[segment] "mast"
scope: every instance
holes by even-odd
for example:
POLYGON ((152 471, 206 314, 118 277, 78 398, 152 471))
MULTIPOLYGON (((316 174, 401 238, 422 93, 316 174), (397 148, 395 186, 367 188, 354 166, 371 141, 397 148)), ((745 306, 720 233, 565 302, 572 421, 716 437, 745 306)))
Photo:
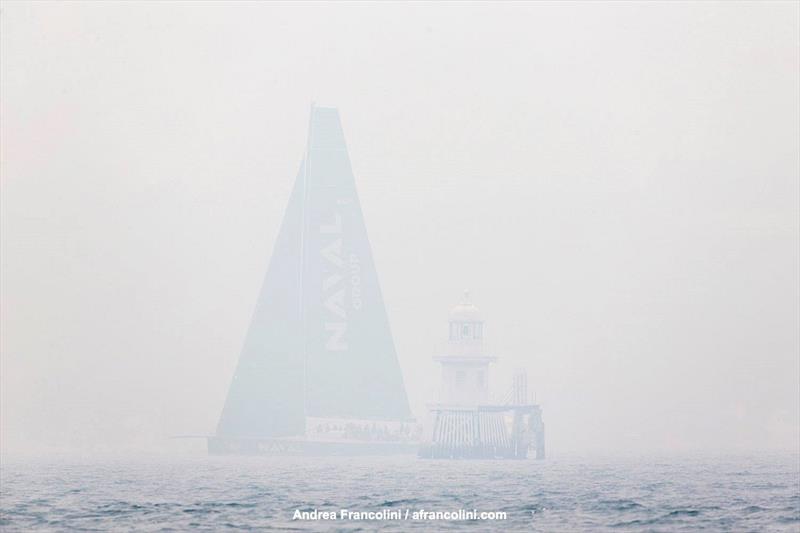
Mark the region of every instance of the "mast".
POLYGON ((305 237, 307 229, 306 209, 308 185, 309 163, 309 157, 311 146, 313 119, 315 106, 315 102, 312 101, 310 108, 308 127, 308 132, 303 162, 303 183, 302 218, 300 242, 300 269, 298 274, 300 278, 299 283, 299 304, 303 334, 302 347, 303 373, 303 409, 304 425, 308 415, 307 410, 307 379, 308 373, 307 369, 308 361, 306 333, 307 329, 306 317, 304 301, 304 286, 303 279, 305 276, 305 237))

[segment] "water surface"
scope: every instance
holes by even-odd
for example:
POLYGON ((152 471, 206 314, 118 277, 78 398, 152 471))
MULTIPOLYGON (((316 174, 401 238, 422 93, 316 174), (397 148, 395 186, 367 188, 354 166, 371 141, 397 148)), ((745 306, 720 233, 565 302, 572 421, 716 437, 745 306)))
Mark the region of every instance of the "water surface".
POLYGON ((558 458, 541 461, 429 461, 412 458, 332 458, 198 457, 151 457, 131 459, 80 459, 41 460, 4 458, 0 471, 0 523, 3 531, 70 530, 137 530, 141 531, 251 529, 380 529, 393 531, 468 529, 477 530, 592 531, 800 531, 800 455, 721 457, 658 457, 602 459, 558 458), (295 510, 308 511, 315 509, 339 512, 343 509, 362 511, 398 510, 402 512, 475 510, 507 513, 506 520, 458 520, 304 521, 292 520, 295 510))

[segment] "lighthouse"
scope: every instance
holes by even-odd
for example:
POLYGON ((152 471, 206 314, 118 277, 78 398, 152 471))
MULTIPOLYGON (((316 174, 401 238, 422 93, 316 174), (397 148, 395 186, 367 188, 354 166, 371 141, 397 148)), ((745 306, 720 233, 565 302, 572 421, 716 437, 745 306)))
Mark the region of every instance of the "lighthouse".
POLYGON ((464 291, 463 301, 452 308, 449 315, 449 332, 446 355, 434 356, 434 360, 441 364, 441 378, 442 386, 440 400, 441 405, 464 407, 474 407, 488 403, 488 381, 489 365, 497 359, 484 353, 483 342, 484 321, 478 308, 472 303, 469 291, 464 291))
POLYGON ((451 309, 448 321, 447 347, 444 354, 432 357, 441 366, 441 389, 438 403, 429 405, 430 423, 418 455, 423 458, 438 459, 524 459, 532 449, 537 459, 544 459, 544 429, 541 406, 528 403, 526 374, 522 370, 515 373, 512 387, 499 403, 489 402, 489 366, 498 359, 484 352, 484 321, 481 313, 471 300, 469 292, 465 291, 462 301, 451 309))

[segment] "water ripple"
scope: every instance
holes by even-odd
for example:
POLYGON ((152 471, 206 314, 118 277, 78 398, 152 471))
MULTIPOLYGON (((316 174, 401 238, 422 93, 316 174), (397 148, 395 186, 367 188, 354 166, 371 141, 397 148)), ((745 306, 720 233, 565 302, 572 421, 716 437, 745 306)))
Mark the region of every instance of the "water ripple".
POLYGON ((352 521, 335 523, 335 527, 355 531, 448 530, 466 528, 532 531, 680 531, 797 531, 800 520, 800 474, 796 455, 782 458, 762 459, 743 468, 741 460, 610 461, 560 460, 513 462, 420 461, 415 459, 374 459, 224 458, 200 457, 165 460, 67 463, 5 462, 0 466, 2 493, 0 500, 0 528, 5 532, 48 530, 202 530, 327 530, 329 523, 292 521, 294 510, 451 510, 505 511, 509 517, 501 522, 352 521))

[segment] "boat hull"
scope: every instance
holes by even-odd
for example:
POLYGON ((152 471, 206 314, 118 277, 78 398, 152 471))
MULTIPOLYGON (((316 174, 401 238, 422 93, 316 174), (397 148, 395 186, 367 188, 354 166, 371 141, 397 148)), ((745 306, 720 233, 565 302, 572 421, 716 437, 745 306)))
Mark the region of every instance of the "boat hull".
POLYGON ((417 455, 419 448, 419 444, 414 442, 350 441, 318 441, 299 438, 255 438, 223 437, 216 436, 207 438, 208 452, 212 455, 250 455, 273 456, 379 456, 402 455, 417 455))

